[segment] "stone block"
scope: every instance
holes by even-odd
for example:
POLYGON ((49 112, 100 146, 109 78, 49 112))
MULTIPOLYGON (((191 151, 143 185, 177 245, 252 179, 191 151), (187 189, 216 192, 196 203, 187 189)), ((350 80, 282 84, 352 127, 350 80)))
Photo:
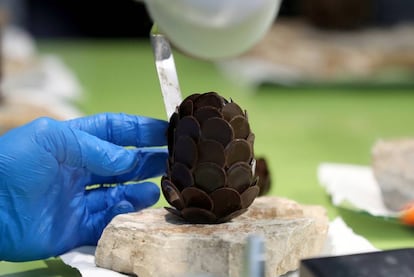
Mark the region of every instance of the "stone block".
POLYGON ((326 239, 329 222, 324 209, 319 206, 305 206, 284 198, 266 196, 257 198, 247 212, 227 223, 206 225, 198 224, 188 224, 161 208, 157 209, 147 209, 137 213, 132 213, 118 216, 106 227, 98 244, 96 252, 96 262, 98 266, 125 273, 138 275, 140 277, 164 277, 203 276, 232 277, 242 276, 244 252, 248 235, 253 234, 261 235, 265 241, 266 269, 266 277, 278 276, 298 268, 300 259, 310 257, 318 256, 321 252, 326 239))
POLYGON ((380 188, 384 203, 389 209, 397 211, 402 209, 407 203, 414 201, 414 139, 406 139, 386 140, 378 141, 374 146, 372 152, 372 167, 374 176, 380 188))

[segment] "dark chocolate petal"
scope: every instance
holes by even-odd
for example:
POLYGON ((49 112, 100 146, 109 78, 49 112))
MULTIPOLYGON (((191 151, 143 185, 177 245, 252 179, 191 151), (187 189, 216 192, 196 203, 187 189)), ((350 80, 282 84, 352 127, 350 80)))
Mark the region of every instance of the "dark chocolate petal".
POLYGON ((200 208, 211 211, 213 207, 213 202, 212 200, 207 193, 202 190, 195 187, 188 187, 183 190, 181 194, 183 199, 184 199, 185 205, 187 207, 195 207, 200 208))
POLYGON ((166 175, 170 180, 171 178, 171 165, 170 167, 171 163, 169 157, 166 161, 166 175))
POLYGON ((245 162, 238 162, 234 164, 233 163, 232 167, 231 167, 227 170, 230 170, 235 167, 243 167, 250 170, 250 171, 253 176, 253 172, 249 163, 245 162))
POLYGON ((179 107, 179 112, 180 118, 187 116, 189 116, 193 115, 193 101, 189 99, 187 99, 182 102, 179 107))
POLYGON ((165 178, 161 184, 161 188, 164 196, 167 202, 179 210, 183 209, 185 207, 185 203, 179 191, 173 183, 167 179, 166 180, 165 178))
POLYGON ((200 163, 194 170, 194 181, 195 185, 208 193, 212 192, 218 188, 223 187, 226 183, 226 174, 223 168, 214 163, 205 162, 207 163, 200 163))
POLYGON ((259 179, 258 175, 257 177, 256 175, 255 177, 251 185, 251 186, 255 186, 258 185, 259 179))
POLYGON ((242 110, 236 103, 232 102, 230 102, 223 107, 222 112, 225 120, 227 121, 231 121, 234 117, 239 115, 243 115, 243 111, 242 110))
POLYGON ((194 100, 194 104, 195 108, 194 110, 196 110, 202 107, 206 106, 210 106, 220 109, 223 107, 224 103, 223 97, 219 96, 216 92, 209 92, 207 93, 201 94, 198 98, 194 100))
POLYGON ((233 219, 234 218, 239 216, 247 211, 247 209, 241 209, 239 210, 238 210, 224 217, 218 219, 217 222, 218 223, 224 223, 229 221, 233 219))
POLYGON ((206 106, 200 108, 194 112, 194 116, 199 122, 202 127, 203 125, 203 123, 210 118, 216 117, 219 118, 223 118, 222 114, 220 112, 217 108, 210 106, 206 106))
POLYGON ((179 137, 175 145, 174 154, 174 162, 177 162, 185 164, 188 168, 192 168, 195 164, 197 160, 198 154, 198 149, 196 144, 192 138, 188 136, 183 136, 179 137))
POLYGON ((176 128, 177 124, 179 120, 179 114, 176 112, 174 112, 171 116, 169 120, 169 126, 173 128, 176 128))
POLYGON ((200 135, 200 126, 198 122, 195 117, 191 116, 185 116, 178 121, 177 127, 175 133, 175 138, 177 139, 181 136, 189 136, 195 140, 196 141, 197 141, 200 135))
POLYGON ((181 163, 174 163, 171 170, 171 180, 174 185, 181 191, 186 187, 192 186, 194 183, 193 177, 191 172, 189 168, 183 164, 181 163))
POLYGON ((211 162, 223 167, 225 163, 225 159, 224 148, 222 144, 214 140, 202 140, 199 142, 198 149, 198 161, 199 163, 206 162, 211 162))
POLYGON ((245 163, 237 163, 227 170, 227 186, 235 189, 240 193, 244 192, 250 185, 251 184, 252 176, 253 176, 251 168, 245 163))
POLYGON ((249 136, 250 132, 250 128, 249 124, 247 120, 244 116, 240 115, 236 116, 230 121, 231 128, 232 126, 234 133, 234 138, 238 138, 245 139, 249 136))
POLYGON ((201 134, 202 132, 202 137, 205 139, 210 139, 215 140, 219 142, 225 147, 234 137, 233 131, 232 128, 228 122, 223 119, 219 118, 210 118, 203 123, 201 134))
POLYGON ((237 210, 241 209, 241 197, 239 193, 234 189, 225 187, 216 190, 211 193, 210 196, 213 201, 214 205, 213 210, 214 214, 219 218, 224 217, 236 211, 237 210))
POLYGON ((201 94, 199 93, 195 93, 188 95, 183 101, 183 102, 189 100, 191 100, 193 103, 201 94))
POLYGON ((246 191, 241 194, 241 199, 242 207, 245 209, 247 209, 253 202, 259 193, 260 190, 258 186, 250 186, 246 191))
POLYGON ((175 133, 176 127, 178 123, 179 116, 177 113, 173 113, 170 118, 169 124, 168 126, 167 133, 168 147, 169 155, 172 156, 172 153, 175 140, 175 133))
POLYGON ((176 216, 182 218, 181 212, 178 210, 174 208, 168 207, 164 207, 167 211, 176 216))
POLYGON ((210 211, 204 209, 192 207, 182 209, 181 213, 182 217, 187 221, 194 224, 208 224, 215 223, 217 219, 217 217, 210 211))
POLYGON ((229 143, 225 149, 226 163, 227 166, 229 167, 238 162, 250 162, 252 158, 252 151, 250 145, 246 140, 242 139, 235 139, 229 143))

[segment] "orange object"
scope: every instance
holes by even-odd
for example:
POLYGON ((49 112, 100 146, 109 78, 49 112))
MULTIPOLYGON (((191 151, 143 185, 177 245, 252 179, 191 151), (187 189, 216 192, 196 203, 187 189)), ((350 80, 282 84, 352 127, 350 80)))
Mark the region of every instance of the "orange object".
POLYGON ((414 203, 411 203, 403 210, 400 218, 403 223, 409 225, 414 226, 414 203))

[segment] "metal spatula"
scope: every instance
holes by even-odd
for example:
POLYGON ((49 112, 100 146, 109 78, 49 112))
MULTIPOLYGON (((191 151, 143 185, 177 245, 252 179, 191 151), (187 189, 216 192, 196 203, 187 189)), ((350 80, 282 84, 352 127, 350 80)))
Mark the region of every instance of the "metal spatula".
POLYGON ((152 47, 154 54, 156 68, 158 75, 168 120, 175 111, 177 106, 181 103, 182 99, 179 83, 174 60, 170 44, 167 38, 162 34, 158 32, 155 24, 151 31, 150 36, 152 47))

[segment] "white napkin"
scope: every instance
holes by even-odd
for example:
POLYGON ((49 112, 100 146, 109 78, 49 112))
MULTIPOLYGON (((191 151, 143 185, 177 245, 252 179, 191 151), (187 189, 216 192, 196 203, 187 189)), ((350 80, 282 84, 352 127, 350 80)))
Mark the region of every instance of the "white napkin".
POLYGON ((322 163, 318 168, 318 178, 320 183, 326 190, 328 194, 332 197, 332 201, 335 206, 340 206, 367 212, 373 216, 396 217, 397 213, 386 208, 382 200, 380 188, 373 175, 371 167, 365 166, 346 164, 322 163))
POLYGON ((96 247, 90 246, 84 246, 75 249, 60 256, 63 262, 68 265, 75 268, 79 271, 82 276, 87 277, 94 277, 98 276, 103 277, 122 277, 128 276, 114 271, 98 267, 95 264, 95 251, 96 247))

